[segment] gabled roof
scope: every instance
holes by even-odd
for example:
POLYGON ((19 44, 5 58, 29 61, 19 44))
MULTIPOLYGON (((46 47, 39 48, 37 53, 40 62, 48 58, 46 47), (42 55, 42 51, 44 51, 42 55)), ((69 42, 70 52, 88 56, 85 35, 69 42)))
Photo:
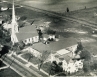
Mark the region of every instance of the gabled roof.
POLYGON ((33 37, 38 35, 36 29, 34 25, 30 26, 26 26, 19 29, 19 33, 16 34, 19 41, 22 40, 33 37))
POLYGON ((64 61, 65 59, 68 64, 71 59, 72 59, 72 55, 73 56, 71 51, 67 53, 59 56, 61 57, 59 58, 64 58, 64 61))
POLYGON ((61 55, 63 55, 68 53, 71 52, 65 49, 62 49, 56 52, 57 53, 61 55))
POLYGON ((51 42, 50 43, 46 45, 41 42, 39 43, 34 44, 32 47, 39 51, 44 51, 45 50, 52 51, 56 53, 58 51, 62 49, 64 49, 68 47, 76 44, 77 42, 74 38, 70 39, 72 38, 58 38, 61 40, 57 41, 51 42))

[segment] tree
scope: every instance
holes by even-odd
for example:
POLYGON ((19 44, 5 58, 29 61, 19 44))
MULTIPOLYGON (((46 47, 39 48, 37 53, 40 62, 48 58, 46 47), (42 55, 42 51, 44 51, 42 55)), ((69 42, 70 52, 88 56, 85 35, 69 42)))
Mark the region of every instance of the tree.
POLYGON ((44 50, 38 59, 39 61, 38 69, 39 67, 39 71, 44 62, 48 57, 50 53, 51 52, 45 51, 44 50))
POLYGON ((25 45, 22 40, 21 42, 20 40, 19 45, 20 50, 22 50, 25 46, 25 45))
POLYGON ((85 73, 90 72, 90 62, 88 61, 84 61, 83 64, 83 70, 85 73))
POLYGON ((86 5, 85 8, 86 10, 86 5))
POLYGON ((9 49, 10 47, 6 45, 5 44, 0 52, 0 58, 5 54, 9 52, 9 49))
POLYGON ((6 30, 2 27, 2 24, 0 27, 0 42, 2 45, 6 45, 6 44, 10 46, 11 44, 11 39, 10 32, 6 30))
POLYGON ((81 59, 83 59, 87 61, 91 60, 91 56, 90 52, 84 49, 83 49, 80 54, 81 59))
POLYGON ((78 52, 83 50, 83 46, 81 42, 78 42, 77 45, 77 50, 75 51, 76 55, 78 52))
POLYGON ((6 21, 11 21, 12 18, 11 17, 9 13, 7 12, 9 14, 7 14, 4 12, 1 13, 3 20, 3 21, 8 22, 6 21))
POLYGON ((56 74, 57 63, 58 62, 54 61, 51 63, 49 75, 53 75, 56 74))
POLYGON ((21 41, 17 43, 16 43, 12 46, 12 50, 16 51, 17 55, 18 54, 22 53, 20 52, 25 46, 25 44, 21 41))
POLYGON ((39 37, 39 41, 42 37, 43 39, 43 34, 41 30, 39 29, 37 29, 38 35, 39 37))
POLYGON ((53 75, 58 74, 58 73, 63 72, 62 63, 63 62, 61 62, 57 64, 56 60, 55 62, 54 60, 51 64, 49 75, 53 75))
POLYGON ((69 8, 67 6, 67 12, 69 12, 69 8))
POLYGON ((90 63, 90 67, 91 71, 97 70, 97 57, 93 57, 92 55, 90 63))
POLYGON ((97 57, 91 56, 91 59, 89 60, 85 59, 87 60, 84 60, 83 64, 83 68, 84 72, 94 72, 92 71, 97 70, 97 57))

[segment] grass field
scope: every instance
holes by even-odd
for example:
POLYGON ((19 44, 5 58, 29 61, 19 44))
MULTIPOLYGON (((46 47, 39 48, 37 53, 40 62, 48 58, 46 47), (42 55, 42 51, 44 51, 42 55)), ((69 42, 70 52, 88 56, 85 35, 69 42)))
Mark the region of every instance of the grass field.
POLYGON ((26 0, 28 1, 24 0, 23 1, 21 0, 17 0, 17 2, 23 4, 34 7, 47 10, 61 13, 65 13, 66 12, 66 8, 69 7, 70 11, 72 11, 81 9, 85 8, 85 6, 88 8, 97 6, 96 3, 97 5, 97 1, 95 0, 80 0, 82 1, 76 0, 62 0, 58 1, 54 0, 35 0, 37 1, 33 0, 26 0))
POLYGON ((97 12, 97 7, 93 7, 95 8, 91 8, 79 10, 71 12, 67 14, 63 14, 65 15, 69 17, 70 17, 83 20, 89 22, 97 24, 97 15, 95 15, 97 12))

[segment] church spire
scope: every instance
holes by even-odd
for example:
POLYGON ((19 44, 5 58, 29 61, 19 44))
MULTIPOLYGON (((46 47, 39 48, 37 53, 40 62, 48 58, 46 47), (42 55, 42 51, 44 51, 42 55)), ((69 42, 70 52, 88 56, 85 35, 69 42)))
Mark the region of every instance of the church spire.
POLYGON ((12 27, 11 38, 11 40, 14 46, 14 43, 17 43, 18 41, 17 37, 15 33, 18 33, 18 25, 16 21, 15 14, 15 13, 14 0, 13 0, 12 11, 12 24, 11 22, 12 27))
POLYGON ((13 0, 12 11, 12 23, 15 23, 16 22, 15 17, 15 9, 14 4, 14 0, 13 0))
POLYGON ((14 32, 16 33, 20 32, 18 30, 18 26, 15 15, 15 11, 14 0, 13 0, 12 11, 12 24, 14 32))

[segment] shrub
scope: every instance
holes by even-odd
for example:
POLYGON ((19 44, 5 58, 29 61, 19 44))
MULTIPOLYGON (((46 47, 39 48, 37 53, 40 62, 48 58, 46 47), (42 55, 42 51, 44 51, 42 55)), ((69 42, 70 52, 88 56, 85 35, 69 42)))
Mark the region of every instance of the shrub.
POLYGON ((16 50, 17 50, 17 48, 20 50, 24 49, 25 45, 22 41, 19 42, 14 44, 13 49, 16 50))
POLYGON ((25 45, 22 40, 21 42, 20 40, 19 45, 20 50, 24 49, 25 45))

